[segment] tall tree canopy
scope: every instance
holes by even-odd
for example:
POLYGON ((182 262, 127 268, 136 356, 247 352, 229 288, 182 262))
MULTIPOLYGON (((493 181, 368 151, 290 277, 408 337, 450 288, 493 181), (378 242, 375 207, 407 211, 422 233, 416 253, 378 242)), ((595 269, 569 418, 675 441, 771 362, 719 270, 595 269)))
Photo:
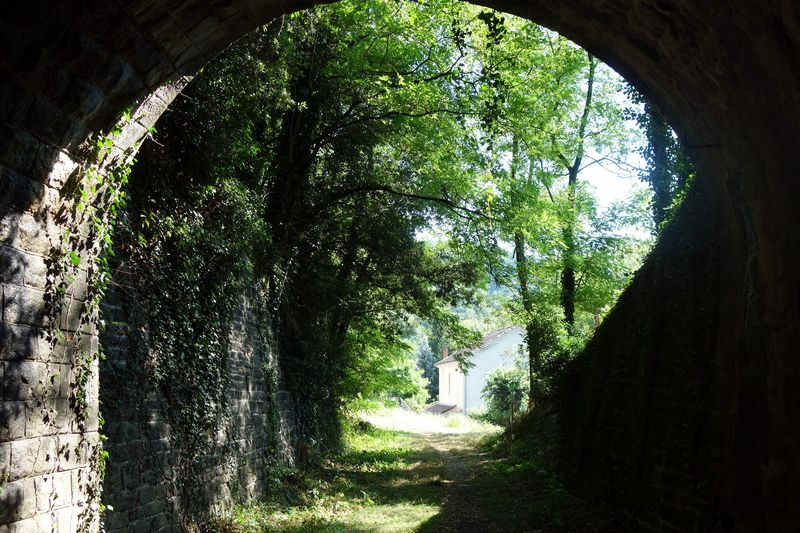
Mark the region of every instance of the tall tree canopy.
MULTIPOLYGON (((391 387, 400 395, 413 396, 420 387, 419 375, 396 354, 406 352, 407 318, 413 314, 436 326, 433 355, 444 342, 453 348, 475 344, 479 334, 463 326, 449 306, 471 299, 490 277, 520 292, 514 315, 528 327, 532 381, 561 334, 559 304, 573 334, 590 330, 626 281, 638 244, 615 233, 577 176, 592 160, 623 149, 629 135, 612 92, 616 82, 605 67, 557 34, 523 21, 455 1, 404 2, 352 0, 283 17, 234 44, 225 55, 207 66, 159 124, 158 142, 146 146, 132 180, 131 200, 121 241, 126 268, 136 273, 139 287, 166 288, 139 302, 146 316, 169 314, 172 320, 150 320, 148 339, 157 356, 155 366, 162 375, 175 377, 180 365, 200 365, 199 379, 224 381, 215 357, 192 358, 192 342, 203 338, 209 354, 221 358, 222 326, 244 284, 260 279, 261 299, 271 315, 271 329, 278 340, 284 386, 292 391, 301 433, 336 439, 328 425, 347 400, 391 387), (436 245, 419 238, 426 231, 445 231, 449 237, 436 245), (183 356, 171 357, 177 344, 183 356)), ((186 398, 196 382, 186 382, 186 398)))

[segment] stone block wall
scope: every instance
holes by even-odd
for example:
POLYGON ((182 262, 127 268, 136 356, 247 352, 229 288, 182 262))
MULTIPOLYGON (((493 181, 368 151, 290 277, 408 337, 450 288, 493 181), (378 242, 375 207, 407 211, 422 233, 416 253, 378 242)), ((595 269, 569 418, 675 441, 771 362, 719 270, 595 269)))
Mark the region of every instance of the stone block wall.
POLYGON ((127 382, 131 364, 137 364, 131 356, 136 336, 128 325, 129 311, 112 292, 104 304, 104 318, 108 325, 101 339, 106 357, 100 368, 101 401, 106 422, 103 431, 108 438, 104 445, 109 454, 103 501, 109 508, 104 518, 107 532, 178 531, 207 513, 222 512, 234 504, 246 502, 263 495, 271 470, 280 466, 293 464, 291 421, 280 404, 280 399, 288 394, 277 390, 278 361, 269 332, 265 331, 251 296, 242 298, 241 308, 231 324, 228 360, 229 386, 226 392, 227 410, 203 455, 194 458, 193 478, 184 477, 178 462, 183 460, 177 448, 180 444, 171 438, 171 429, 163 411, 168 402, 154 384, 140 381, 127 382))
MULTIPOLYGON (((13 122, 7 112, 13 111, 17 121, 33 120, 47 99, 24 100, 0 111, 0 131, 4 139, 0 153, 0 304, 3 310, 0 325, 0 376, 2 380, 0 414, 0 531, 72 531, 97 527, 98 479, 93 468, 99 453, 98 406, 97 330, 87 302, 89 295, 87 268, 93 263, 97 248, 88 241, 88 226, 75 215, 75 192, 83 186, 88 155, 77 138, 64 139, 44 132, 31 133, 13 122), (70 230, 90 246, 79 250, 80 266, 64 268, 70 230)), ((135 152, 147 130, 187 81, 183 79, 160 86, 135 107, 100 167, 114 168, 135 152)))
MULTIPOLYGON (((34 346, 24 359, 14 346, 15 342, 34 343, 45 342, 27 327, 6 325, 5 329, 2 367, 4 384, 2 414, 3 420, 0 449, 0 475, 3 479, 3 491, 0 495, 0 520, 10 524, 8 531, 50 531, 52 525, 63 531, 77 531, 78 515, 82 513, 81 504, 85 504, 85 491, 90 489, 89 455, 98 444, 96 417, 93 423, 84 428, 79 425, 71 405, 70 378, 71 366, 64 363, 63 353, 58 350, 41 350, 34 346)), ((97 375, 95 364, 90 379, 91 395, 87 399, 96 405, 97 393, 97 375)))
MULTIPOLYGON (((719 322, 722 315, 736 308, 726 305, 727 295, 738 287, 727 281, 717 232, 724 230, 719 199, 712 198, 699 186, 681 207, 681 217, 665 230, 652 253, 581 355, 570 364, 560 390, 561 455, 570 485, 585 495, 604 501, 617 511, 638 517, 642 531, 749 531, 746 513, 761 505, 755 492, 749 505, 735 506, 730 498, 732 434, 724 431, 737 425, 737 413, 725 406, 727 366, 733 363, 721 355, 726 346, 720 335, 719 322)), ((728 265, 741 268, 736 261, 728 265)))
MULTIPOLYGON (((45 181, 31 180, 0 164, 0 210, 7 213, 0 224, 0 264, 2 311, 0 327, 0 372, 2 401, 0 407, 0 531, 75 531, 92 514, 87 494, 94 490, 96 477, 90 469, 91 457, 97 453, 99 442, 97 416, 98 385, 96 361, 89 361, 85 373, 80 374, 74 367, 81 354, 96 352, 97 338, 95 329, 81 320, 87 293, 85 270, 77 269, 67 282, 59 306, 54 303, 51 251, 60 244, 61 230, 54 224, 52 208, 60 203, 59 187, 74 164, 61 152, 63 166, 53 170, 45 181)), ((37 147, 32 142, 27 149, 37 147)))

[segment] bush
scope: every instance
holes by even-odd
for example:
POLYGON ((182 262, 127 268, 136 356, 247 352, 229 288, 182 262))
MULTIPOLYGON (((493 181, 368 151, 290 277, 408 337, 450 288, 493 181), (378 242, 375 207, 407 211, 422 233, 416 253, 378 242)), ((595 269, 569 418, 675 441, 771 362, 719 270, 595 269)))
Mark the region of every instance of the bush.
POLYGON ((527 403, 529 388, 527 371, 519 365, 512 368, 501 367, 491 372, 488 376, 482 392, 482 397, 486 400, 487 406, 485 417, 488 421, 498 425, 507 425, 511 415, 512 407, 516 416, 527 409, 527 403))

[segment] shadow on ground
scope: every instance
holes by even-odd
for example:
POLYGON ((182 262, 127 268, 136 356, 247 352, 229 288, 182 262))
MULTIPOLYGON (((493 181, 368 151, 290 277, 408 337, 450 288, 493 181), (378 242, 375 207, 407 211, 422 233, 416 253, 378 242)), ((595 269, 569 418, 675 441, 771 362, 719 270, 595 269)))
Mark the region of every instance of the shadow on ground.
POLYGON ((613 531, 636 531, 622 525, 616 518, 567 492, 551 469, 546 466, 543 455, 528 450, 522 456, 515 454, 512 459, 481 448, 475 439, 452 436, 449 441, 445 441, 441 450, 448 480, 440 512, 421 524, 416 530, 421 533, 448 532, 537 532, 609 533, 613 531))
POLYGON ((521 441, 510 458, 488 447, 479 443, 488 433, 458 434, 429 433, 421 434, 373 429, 364 432, 365 440, 329 461, 311 474, 301 474, 292 488, 295 501, 267 504, 256 512, 261 515, 224 532, 282 531, 291 533, 310 532, 465 532, 606 533, 636 530, 614 519, 613 515, 589 504, 566 491, 550 468, 551 435, 521 441))

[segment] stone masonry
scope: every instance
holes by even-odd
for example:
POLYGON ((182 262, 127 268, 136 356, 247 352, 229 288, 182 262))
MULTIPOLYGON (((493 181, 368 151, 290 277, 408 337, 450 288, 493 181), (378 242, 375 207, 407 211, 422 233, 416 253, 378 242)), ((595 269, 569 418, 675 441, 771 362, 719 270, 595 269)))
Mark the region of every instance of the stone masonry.
MULTIPOLYGON (((80 517, 97 512, 86 508, 86 489, 91 484, 90 453, 98 444, 98 376, 96 359, 92 364, 86 391, 88 417, 85 425, 79 426, 73 402, 76 386, 74 368, 78 354, 97 354, 97 329, 92 326, 81 326, 80 320, 87 293, 86 269, 78 270, 66 287, 63 309, 56 317, 49 310, 54 279, 48 260, 53 251, 61 249, 64 226, 59 219, 71 205, 71 200, 62 195, 62 189, 81 172, 80 158, 64 149, 57 149, 26 132, 6 129, 8 146, 0 167, 0 203, 3 215, 0 225, 0 266, 3 319, 0 329, 0 362, 3 379, 0 436, 0 471, 4 484, 0 497, 0 524, 9 524, 9 531, 76 531, 85 520, 80 517), (34 181, 25 175, 42 176, 34 181)), ((180 81, 163 86, 148 97, 116 140, 109 159, 116 160, 136 146, 157 116, 147 114, 142 110, 163 110, 186 83, 180 81)))
MULTIPOLYGON (((535 20, 576 40, 632 80, 666 113, 698 161, 698 176, 712 201, 706 207, 716 227, 699 235, 692 245, 712 251, 717 269, 713 283, 721 288, 703 315, 712 318, 687 349, 714 360, 709 383, 720 409, 708 411, 713 426, 720 429, 712 445, 720 454, 713 504, 732 531, 795 531, 800 518, 794 495, 800 493, 800 330, 800 209, 800 160, 797 156, 796 128, 800 120, 800 15, 799 3, 701 0, 485 0, 490 5, 535 20)), ((87 138, 109 129, 127 107, 135 118, 117 138, 111 166, 134 149, 184 82, 202 64, 243 33, 276 16, 312 5, 311 1, 239 0, 204 2, 197 0, 109 2, 31 0, 0 13, 0 271, 2 286, 0 462, 3 481, 0 503, 0 531, 75 530, 77 517, 95 512, 87 507, 88 448, 96 444, 97 370, 86 387, 88 419, 79 425, 69 404, 76 361, 68 346, 94 347, 96 336, 93 327, 78 329, 83 290, 78 272, 68 291, 64 315, 50 314, 46 260, 74 219, 67 192, 81 179, 87 138)), ((647 310, 670 305, 671 292, 651 291, 652 284, 640 282, 629 299, 647 310)), ((603 355, 645 361, 644 348, 607 338, 603 355)), ((602 389, 602 380, 588 369, 581 381, 591 390, 602 389)), ((647 274, 655 285, 675 274, 667 266, 647 274)), ((591 440, 576 439, 572 454, 587 456, 591 440)), ((588 419, 578 423, 577 435, 597 430, 588 419)), ((650 415, 671 399, 653 396, 650 415)), ((593 401, 622 402, 630 400, 602 394, 593 401)), ((603 453, 595 459, 614 464, 620 458, 603 453)), ((670 331, 655 329, 653 335, 666 341, 670 331)), ((689 270, 702 281, 704 270, 689 270)))
POLYGON ((181 478, 174 466, 176 452, 169 437, 171 430, 159 406, 167 404, 158 389, 136 381, 130 386, 127 368, 131 363, 130 313, 112 292, 104 303, 103 316, 108 326, 101 337, 106 355, 100 370, 100 396, 107 422, 104 430, 109 459, 103 502, 114 509, 105 515, 106 532, 146 531, 151 532, 181 531, 186 524, 202 516, 195 508, 187 508, 176 492, 177 488, 185 489, 188 484, 196 483, 205 500, 197 503, 214 512, 224 511, 236 503, 245 503, 263 494, 271 468, 294 464, 291 445, 292 426, 278 402, 281 395, 277 389, 278 363, 269 332, 264 330, 252 295, 242 298, 241 310, 231 324, 229 360, 228 415, 216 429, 218 436, 202 459, 201 483, 191 479, 181 478))

